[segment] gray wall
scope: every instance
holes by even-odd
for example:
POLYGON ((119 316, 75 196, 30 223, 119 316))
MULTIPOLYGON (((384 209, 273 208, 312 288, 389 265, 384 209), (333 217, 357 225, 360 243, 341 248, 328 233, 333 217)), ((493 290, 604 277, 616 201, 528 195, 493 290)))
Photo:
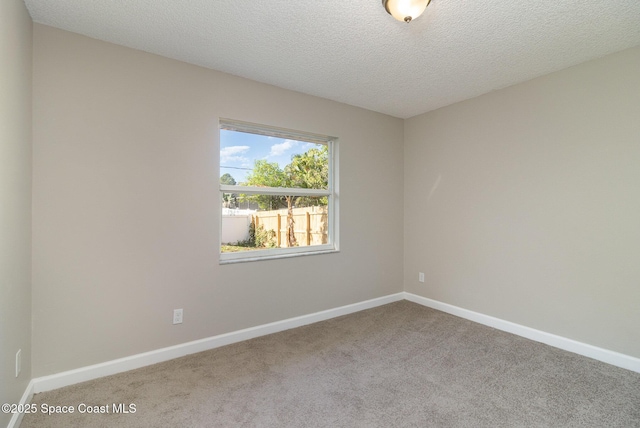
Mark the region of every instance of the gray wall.
MULTIPOLYGON (((22 0, 2 0, 0 6, 0 216, 0 403, 18 403, 31 377, 31 161, 31 78, 32 56, 32 23, 22 0), (19 377, 15 378, 15 356, 18 349, 22 349, 22 371, 19 377)), ((0 413, 0 426, 5 426, 12 415, 0 413)))
POLYGON ((406 120, 405 125, 405 201, 404 282, 406 291, 640 358, 640 178, 640 48, 635 48, 406 120), (417 282, 418 271, 426 272, 426 283, 417 282))
POLYGON ((403 120, 254 82, 36 24, 34 28, 33 329, 33 376, 41 376, 253 326, 353 303, 402 291, 402 252, 403 120), (335 254, 220 266, 218 262, 218 116, 335 136, 340 138, 340 252, 335 254), (184 308, 184 324, 175 326, 171 324, 173 308, 184 308))

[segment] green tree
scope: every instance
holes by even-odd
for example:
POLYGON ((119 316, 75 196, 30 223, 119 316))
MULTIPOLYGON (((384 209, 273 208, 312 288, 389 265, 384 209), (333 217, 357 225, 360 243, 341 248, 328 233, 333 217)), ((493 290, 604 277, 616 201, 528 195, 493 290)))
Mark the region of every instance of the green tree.
MULTIPOLYGON (((304 153, 292 156, 291 163, 281 169, 277 163, 271 163, 264 160, 256 160, 252 172, 247 176, 245 186, 320 189, 328 189, 328 147, 324 146, 319 149, 313 148, 304 153)), ((294 230, 293 206, 308 206, 318 204, 318 198, 303 197, 293 195, 283 196, 261 195, 242 195, 245 199, 258 203, 261 209, 272 210, 287 207, 287 241, 289 248, 297 245, 294 230)), ((319 198, 319 205, 327 205, 327 197, 319 198)))
MULTIPOLYGON (((246 182, 242 185, 260 187, 289 187, 286 175, 277 163, 271 163, 264 160, 255 160, 253 170, 246 176, 246 182)), ((262 195, 240 195, 243 200, 257 203, 260 209, 265 210, 276 210, 287 206, 286 198, 282 196, 262 195)))
MULTIPOLYGON (((237 207, 237 200, 238 194, 224 193, 223 194, 224 207, 231 208, 237 207)), ((236 180, 228 173, 224 173, 220 178, 220 183, 226 185, 237 185, 236 180)))
MULTIPOLYGON (((289 187, 295 187, 313 189, 328 189, 328 146, 323 146, 319 149, 313 148, 304 153, 294 155, 290 164, 285 167, 284 172, 290 179, 292 185, 289 187)), ((327 197, 318 198, 302 197, 298 197, 295 202, 296 206, 327 205, 328 201, 327 197)))
POLYGON ((237 184, 235 179, 228 173, 224 173, 220 178, 221 185, 222 184, 231 185, 235 185, 237 184))

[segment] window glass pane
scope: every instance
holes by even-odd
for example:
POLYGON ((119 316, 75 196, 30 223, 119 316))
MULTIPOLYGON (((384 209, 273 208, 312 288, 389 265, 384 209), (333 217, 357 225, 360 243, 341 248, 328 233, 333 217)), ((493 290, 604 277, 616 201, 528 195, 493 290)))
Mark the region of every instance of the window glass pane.
MULTIPOLYGON (((271 202, 262 202, 264 209, 257 203, 255 209, 228 208, 222 207, 222 239, 221 252, 256 251, 278 248, 297 247, 324 245, 329 243, 329 226, 328 197, 294 197, 259 195, 266 198, 272 198, 271 202)), ((239 194, 238 198, 243 199, 239 194)))
POLYGON ((221 214, 220 264, 338 251, 337 223, 336 223, 338 202, 334 191, 337 187, 337 177, 333 162, 337 153, 337 139, 333 137, 226 119, 220 119, 220 184, 221 214))
MULTIPOLYGON (((289 188, 328 189, 329 162, 328 145, 302 141, 302 140, 261 135, 225 129, 220 129, 220 183, 226 185, 289 188)), ((233 198, 229 196, 225 201, 230 209, 247 205, 255 210, 257 204, 262 209, 266 209, 264 202, 265 198, 259 199, 246 199, 241 204, 237 197, 233 198)), ((278 208, 272 205, 268 208, 278 208)))

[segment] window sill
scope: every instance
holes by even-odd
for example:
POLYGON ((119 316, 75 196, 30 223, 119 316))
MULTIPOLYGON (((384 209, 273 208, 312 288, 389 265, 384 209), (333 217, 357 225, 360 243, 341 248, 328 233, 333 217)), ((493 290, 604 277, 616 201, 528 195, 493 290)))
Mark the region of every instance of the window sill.
POLYGON ((258 251, 245 257, 233 258, 220 258, 219 263, 221 265, 261 261, 266 260, 281 259, 306 256, 338 253, 339 249, 330 248, 332 249, 321 249, 298 252, 285 252, 277 254, 272 253, 270 254, 260 255, 258 251))

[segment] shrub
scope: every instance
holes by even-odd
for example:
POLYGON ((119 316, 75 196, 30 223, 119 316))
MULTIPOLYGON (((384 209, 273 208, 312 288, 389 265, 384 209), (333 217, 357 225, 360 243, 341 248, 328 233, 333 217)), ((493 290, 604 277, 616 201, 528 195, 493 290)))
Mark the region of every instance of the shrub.
POLYGON ((255 247, 275 248, 277 246, 276 239, 276 233, 273 229, 265 230, 263 226, 259 225, 256 230, 254 226, 254 231, 255 247))
POLYGON ((265 230, 261 224, 256 228, 254 220, 249 225, 249 238, 246 240, 237 242, 236 246, 246 247, 265 248, 273 248, 277 247, 276 234, 275 230, 265 230))

